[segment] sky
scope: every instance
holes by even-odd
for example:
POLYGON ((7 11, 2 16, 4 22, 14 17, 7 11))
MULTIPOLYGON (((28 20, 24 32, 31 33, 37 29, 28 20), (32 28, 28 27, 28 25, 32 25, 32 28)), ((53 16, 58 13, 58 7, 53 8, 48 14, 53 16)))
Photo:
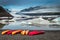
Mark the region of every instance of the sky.
POLYGON ((12 10, 13 11, 14 10, 18 11, 16 10, 21 10, 27 8, 37 6, 44 6, 48 5, 46 6, 53 5, 60 5, 60 0, 0 0, 0 5, 1 5, 6 8, 12 10))

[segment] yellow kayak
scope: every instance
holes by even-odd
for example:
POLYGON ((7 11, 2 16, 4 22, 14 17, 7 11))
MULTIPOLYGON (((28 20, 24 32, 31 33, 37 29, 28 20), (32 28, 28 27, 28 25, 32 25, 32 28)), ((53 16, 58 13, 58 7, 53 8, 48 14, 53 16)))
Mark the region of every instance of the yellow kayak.
POLYGON ((1 34, 3 35, 7 33, 7 32, 11 30, 5 30, 7 31, 3 31, 1 34))
POLYGON ((21 32, 23 30, 16 30, 12 32, 12 35, 14 35, 21 32))
POLYGON ((30 30, 24 30, 20 33, 23 35, 28 35, 29 31, 30 30))

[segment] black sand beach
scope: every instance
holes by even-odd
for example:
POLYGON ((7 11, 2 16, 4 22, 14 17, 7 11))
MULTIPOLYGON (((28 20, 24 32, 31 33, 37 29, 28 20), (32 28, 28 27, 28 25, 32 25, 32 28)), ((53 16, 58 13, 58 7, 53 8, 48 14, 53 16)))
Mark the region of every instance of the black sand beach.
POLYGON ((13 35, 1 35, 1 31, 2 32, 0 29, 0 40, 60 40, 60 31, 46 31, 45 34, 32 36, 24 35, 24 36, 19 34, 13 35))

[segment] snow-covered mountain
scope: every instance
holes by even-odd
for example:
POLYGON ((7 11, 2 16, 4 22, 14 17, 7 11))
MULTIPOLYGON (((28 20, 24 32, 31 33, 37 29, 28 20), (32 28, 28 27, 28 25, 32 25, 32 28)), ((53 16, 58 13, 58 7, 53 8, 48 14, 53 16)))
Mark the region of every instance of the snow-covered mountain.
POLYGON ((25 9, 21 10, 22 13, 41 13, 52 12, 60 12, 60 6, 48 6, 42 7, 44 6, 40 7, 42 6, 35 6, 37 7, 32 7, 25 9))
POLYGON ((56 14, 60 15, 60 6, 35 6, 37 7, 32 7, 21 10, 19 13, 15 13, 18 14, 20 14, 31 15, 29 14, 34 15, 34 14, 37 15, 37 14, 40 15, 43 13, 44 16, 46 12, 46 14, 51 14, 55 15, 53 14, 57 15, 56 14))

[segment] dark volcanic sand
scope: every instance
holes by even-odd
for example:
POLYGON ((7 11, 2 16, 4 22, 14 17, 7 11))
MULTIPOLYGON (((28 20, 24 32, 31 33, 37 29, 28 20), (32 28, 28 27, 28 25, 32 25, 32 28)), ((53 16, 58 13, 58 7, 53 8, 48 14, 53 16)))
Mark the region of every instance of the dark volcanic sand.
POLYGON ((60 40, 60 31, 46 31, 45 34, 32 36, 24 35, 24 36, 19 34, 13 35, 1 35, 2 30, 1 32, 0 30, 0 40, 60 40))

